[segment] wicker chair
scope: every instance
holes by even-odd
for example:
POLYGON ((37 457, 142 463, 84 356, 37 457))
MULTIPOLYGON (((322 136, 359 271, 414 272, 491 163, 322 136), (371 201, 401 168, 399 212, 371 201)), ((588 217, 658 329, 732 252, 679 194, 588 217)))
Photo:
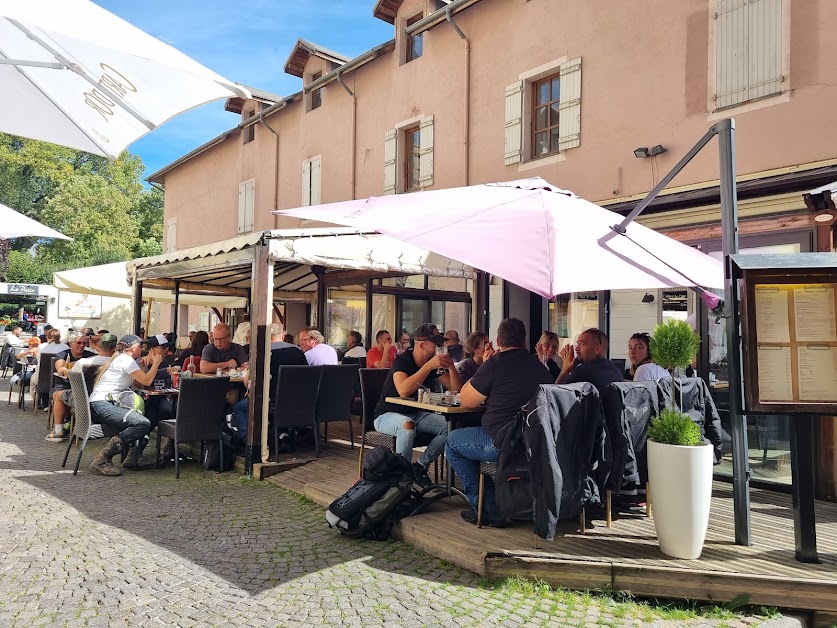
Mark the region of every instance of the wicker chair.
POLYGON ((225 399, 229 381, 229 377, 181 378, 177 408, 177 418, 173 420, 162 420, 157 425, 157 451, 160 451, 161 437, 165 436, 174 439, 175 476, 179 480, 180 461, 179 444, 187 442, 201 442, 202 458, 204 441, 218 440, 222 461, 224 456, 223 429, 226 422, 225 399))
POLYGON ((325 439, 328 440, 328 423, 338 421, 348 421, 351 445, 354 449, 354 441, 351 411, 354 394, 355 383, 358 378, 358 365, 354 364, 348 365, 335 365, 323 366, 317 397, 316 414, 316 420, 318 424, 324 424, 325 439))
POLYGON ((368 445, 373 447, 382 445, 395 450, 395 437, 390 435, 377 432, 374 427, 374 411, 383 391, 383 387, 390 369, 380 369, 360 368, 359 373, 361 389, 362 413, 362 435, 360 445, 358 473, 361 474, 365 447, 368 445))
POLYGON ((274 432, 274 449, 278 460, 280 428, 303 428, 308 427, 313 428, 316 457, 319 457, 319 430, 317 420, 317 400, 324 366, 280 365, 277 372, 274 405, 271 416, 274 432))

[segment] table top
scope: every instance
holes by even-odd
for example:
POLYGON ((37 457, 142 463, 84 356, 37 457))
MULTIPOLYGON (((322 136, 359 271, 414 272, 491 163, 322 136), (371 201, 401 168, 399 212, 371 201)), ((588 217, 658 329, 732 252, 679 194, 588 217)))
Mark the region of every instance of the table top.
MULTIPOLYGON (((246 380, 243 375, 239 376, 234 376, 222 375, 220 376, 228 379, 230 383, 242 383, 246 380)), ((196 373, 194 377, 204 378, 213 377, 219 377, 214 374, 196 373)), ((182 380, 182 374, 181 377, 182 380)))
POLYGON ((386 402, 415 408, 431 412, 435 412, 443 414, 455 414, 478 413, 484 412, 484 406, 473 408, 458 406, 443 405, 431 403, 420 403, 414 399, 398 397, 385 397, 386 402))
POLYGON ((164 389, 147 389, 139 390, 140 393, 149 396, 156 396, 174 394, 179 394, 179 390, 174 388, 168 388, 164 389))

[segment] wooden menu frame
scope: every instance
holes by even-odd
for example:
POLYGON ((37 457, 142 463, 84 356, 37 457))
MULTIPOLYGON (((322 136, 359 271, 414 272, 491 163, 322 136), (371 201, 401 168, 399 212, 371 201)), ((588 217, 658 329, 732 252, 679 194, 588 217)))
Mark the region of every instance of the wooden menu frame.
POLYGON ((744 282, 741 304, 745 413, 837 415, 837 271, 827 268, 811 268, 785 269, 747 269, 742 272, 744 282), (797 321, 797 311, 808 313, 797 321), (780 375, 786 370, 789 379, 785 380, 780 375))

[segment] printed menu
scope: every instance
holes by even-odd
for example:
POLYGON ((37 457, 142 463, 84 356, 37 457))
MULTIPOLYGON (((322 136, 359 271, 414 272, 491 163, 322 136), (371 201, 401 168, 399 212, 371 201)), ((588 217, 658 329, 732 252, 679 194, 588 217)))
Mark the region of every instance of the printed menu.
POLYGON ((791 353, 790 347, 758 346, 758 372, 759 398, 766 401, 793 401, 791 353))
POLYGON ((795 329, 796 341, 826 342, 837 341, 837 317, 835 313, 834 288, 822 286, 813 285, 794 289, 795 329))
POLYGON ((790 329, 788 309, 788 291, 775 287, 756 288, 755 292, 756 310, 758 314, 756 321, 758 342, 763 343, 790 343, 790 329))

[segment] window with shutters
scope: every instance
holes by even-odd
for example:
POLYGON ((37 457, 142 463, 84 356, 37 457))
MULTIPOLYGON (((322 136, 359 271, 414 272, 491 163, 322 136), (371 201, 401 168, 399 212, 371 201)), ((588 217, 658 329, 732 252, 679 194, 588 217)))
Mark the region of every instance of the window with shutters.
MULTIPOLYGON (((310 102, 309 111, 319 108, 322 104, 322 88, 320 88, 311 91, 309 96, 310 98, 310 102)), ((310 82, 314 82, 322 77, 322 71, 314 73, 311 77, 310 82)))
MULTIPOLYGON (((247 144, 254 141, 255 135, 255 124, 251 124, 243 129, 242 132, 243 144, 247 144)), ((243 120, 247 120, 255 115, 255 110, 250 110, 243 113, 243 120)))
MULTIPOLYGON (((423 50, 423 33, 416 34, 407 36, 406 62, 409 62, 422 56, 423 50)), ((423 18, 423 14, 418 14, 407 20, 406 26, 408 27, 418 22, 423 18)))
POLYGON ((255 200, 255 178, 239 183, 238 224, 238 228, 237 232, 240 234, 252 232, 254 230, 255 200))
POLYGON ((167 220, 166 226, 165 251, 168 253, 176 251, 176 244, 177 218, 175 217, 167 220))
POLYGON ((385 132, 384 143, 384 194, 394 194, 400 192, 412 192, 431 187, 434 181, 434 116, 430 114, 399 122, 394 129, 385 132))
POLYGON ((711 0, 713 9, 715 52, 715 66, 713 108, 717 110, 781 94, 786 80, 786 70, 783 66, 783 49, 785 45, 786 27, 783 12, 783 0, 711 0))
POLYGON ((317 205, 321 203, 321 155, 316 157, 303 161, 302 186, 302 206, 306 206, 317 205))
POLYGON ((504 163, 508 165, 519 164, 532 161, 548 158, 553 161, 560 161, 564 152, 580 145, 581 84, 581 58, 568 59, 562 58, 520 74, 519 79, 506 87, 505 100, 504 163))
POLYGON ((417 191, 420 186, 419 182, 420 178, 420 164, 421 132, 419 125, 409 128, 404 131, 405 145, 404 173, 404 192, 410 192, 417 191))

